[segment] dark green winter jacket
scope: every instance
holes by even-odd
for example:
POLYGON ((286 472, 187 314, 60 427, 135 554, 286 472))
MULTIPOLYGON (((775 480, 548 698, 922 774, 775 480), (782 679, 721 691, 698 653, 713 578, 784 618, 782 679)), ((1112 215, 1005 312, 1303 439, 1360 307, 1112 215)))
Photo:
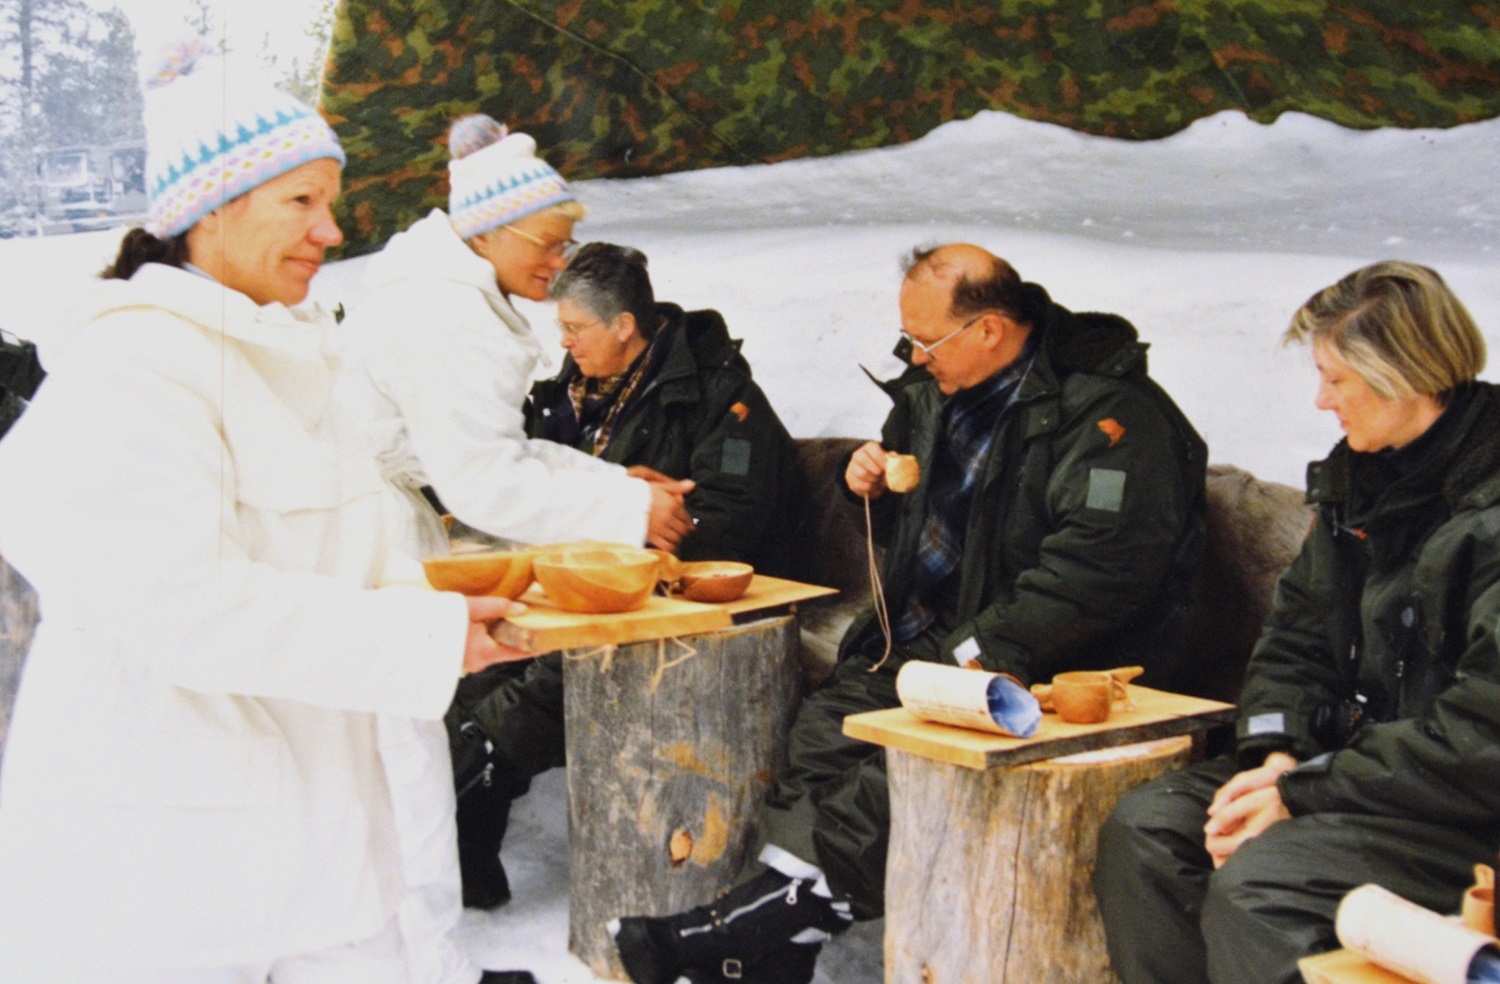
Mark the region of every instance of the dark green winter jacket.
MULTIPOLYGON (((740 560, 771 576, 786 573, 799 487, 795 445, 756 382, 736 340, 730 338, 721 314, 712 310, 685 312, 675 304, 659 304, 664 320, 661 341, 668 346, 658 367, 616 421, 603 458, 626 466, 645 465, 675 478, 691 478, 698 484, 685 503, 697 523, 696 531, 683 541, 678 554, 684 559, 740 560)), ((593 449, 588 440, 577 436, 576 417, 566 388, 580 373, 569 356, 557 377, 535 383, 526 410, 528 435, 593 449)))
MULTIPOLYGON (((1148 668, 1141 682, 1160 687, 1177 686, 1185 666, 1183 631, 1192 580, 1204 550, 1206 446, 1172 401, 1147 375, 1145 349, 1129 322, 1112 314, 1071 314, 1033 286, 1040 299, 1038 353, 1012 404, 1000 414, 985 474, 973 501, 954 596, 945 600, 957 617, 936 658, 975 657, 988 669, 1012 673, 1024 682, 1048 680, 1056 671, 1138 664, 1148 668)), ((872 503, 887 550, 881 576, 892 617, 904 609, 912 587, 919 536, 926 515, 928 482, 942 395, 926 371, 914 369, 884 386, 896 402, 883 429, 882 446, 918 456, 923 483, 909 495, 885 494, 872 503)), ((871 611, 854 622, 841 644, 841 655, 866 650, 881 633, 871 611)))
POLYGON ((1379 455, 1354 453, 1342 441, 1327 459, 1308 468, 1308 498, 1318 513, 1299 555, 1278 583, 1273 610, 1250 661, 1240 703, 1238 752, 1248 766, 1277 749, 1311 760, 1280 778, 1283 802, 1292 813, 1343 812, 1396 816, 1500 831, 1500 665, 1495 636, 1500 609, 1500 388, 1476 382, 1424 436, 1419 468, 1393 479, 1379 455))

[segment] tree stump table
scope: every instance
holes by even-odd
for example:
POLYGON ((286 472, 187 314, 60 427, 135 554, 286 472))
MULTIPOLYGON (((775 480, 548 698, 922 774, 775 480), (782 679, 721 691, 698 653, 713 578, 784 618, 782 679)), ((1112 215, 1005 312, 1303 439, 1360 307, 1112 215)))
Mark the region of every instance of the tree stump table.
POLYGON ((784 757, 786 737, 801 694, 796 615, 786 614, 678 640, 640 642, 593 654, 570 652, 564 662, 570 865, 569 949, 600 976, 626 980, 605 926, 609 919, 628 914, 666 914, 707 902, 734 881, 753 846, 755 811, 784 757))
POLYGON ((22 670, 39 617, 37 596, 27 581, 0 556, 0 761, 3 757, 13 705, 19 685, 22 670))
POLYGON ((1233 719, 1232 706, 1131 686, 1134 706, 1097 725, 1068 725, 1049 715, 1033 739, 1015 739, 920 721, 902 707, 846 718, 845 733, 886 746, 892 826, 886 879, 885 980, 890 984, 994 984, 1046 981, 1050 984, 1104 984, 1114 981, 1090 884, 1100 826, 1124 791, 1191 761, 1195 734, 1233 719))

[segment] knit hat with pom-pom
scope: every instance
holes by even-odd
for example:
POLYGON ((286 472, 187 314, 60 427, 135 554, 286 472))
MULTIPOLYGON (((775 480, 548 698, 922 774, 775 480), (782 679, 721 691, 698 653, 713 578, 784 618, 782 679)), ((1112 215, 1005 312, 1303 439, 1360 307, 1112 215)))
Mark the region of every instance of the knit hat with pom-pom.
POLYGON ((145 231, 165 239, 187 230, 206 215, 256 187, 309 161, 330 157, 342 166, 346 159, 334 132, 315 110, 263 81, 260 71, 245 65, 232 70, 228 59, 218 56, 198 38, 169 46, 159 59, 158 67, 145 78, 148 214, 145 231))
POLYGON ((467 240, 551 206, 576 200, 565 180, 548 164, 536 155, 536 141, 527 134, 514 133, 485 114, 474 114, 455 121, 449 135, 450 221, 457 234, 467 240))

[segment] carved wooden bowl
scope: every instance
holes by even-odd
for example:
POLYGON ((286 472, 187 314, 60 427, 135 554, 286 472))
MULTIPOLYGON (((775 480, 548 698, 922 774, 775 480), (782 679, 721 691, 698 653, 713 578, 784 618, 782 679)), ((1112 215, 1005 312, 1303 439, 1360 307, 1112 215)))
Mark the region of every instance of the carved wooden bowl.
POLYGON ((573 612, 597 614, 631 611, 642 606, 657 584, 660 562, 654 553, 642 548, 601 546, 539 551, 534 557, 533 564, 536 578, 552 601, 560 607, 573 612))
POLYGON ((427 559, 423 563, 424 573, 430 585, 439 591, 453 591, 472 596, 499 596, 514 600, 530 586, 533 580, 533 560, 530 551, 477 551, 427 559))
POLYGON ((735 600, 744 594, 753 580, 754 569, 750 564, 728 561, 702 561, 685 563, 679 578, 683 596, 689 600, 708 603, 719 603, 735 600))

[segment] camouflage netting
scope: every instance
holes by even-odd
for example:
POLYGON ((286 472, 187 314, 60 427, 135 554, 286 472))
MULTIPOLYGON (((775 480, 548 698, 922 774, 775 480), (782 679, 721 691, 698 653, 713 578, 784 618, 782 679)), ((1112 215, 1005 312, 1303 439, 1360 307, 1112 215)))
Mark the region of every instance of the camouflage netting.
POLYGON ((942 123, 989 108, 1111 137, 1146 139, 1170 135, 1205 114, 1237 108, 1264 123, 1291 109, 1351 127, 1445 127, 1500 115, 1500 14, 1490 0, 1005 0, 990 3, 867 0, 341 0, 321 102, 349 152, 343 216, 352 254, 371 250, 447 196, 445 130, 454 117, 480 110, 535 136, 548 159, 569 179, 638 175, 833 153, 912 140, 942 123))

